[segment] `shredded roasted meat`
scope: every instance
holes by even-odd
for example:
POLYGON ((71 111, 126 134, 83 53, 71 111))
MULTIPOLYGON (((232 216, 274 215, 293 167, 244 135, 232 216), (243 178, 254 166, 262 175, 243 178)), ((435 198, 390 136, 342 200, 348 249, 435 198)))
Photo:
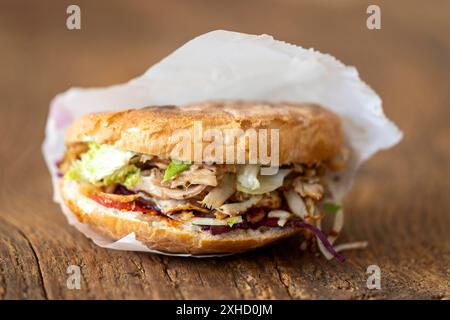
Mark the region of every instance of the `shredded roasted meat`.
POLYGON ((191 185, 186 187, 176 188, 171 188, 169 182, 163 182, 163 174, 160 169, 155 168, 151 170, 150 175, 141 177, 137 183, 132 189, 134 191, 141 191, 145 192, 154 197, 160 199, 172 199, 181 200, 191 198, 197 195, 203 191, 208 185, 201 184, 191 185))
POLYGON ((298 193, 303 197, 308 197, 318 201, 319 200, 323 197, 324 193, 324 187, 320 184, 316 182, 315 183, 305 182, 302 181, 302 177, 298 177, 293 180, 293 184, 294 190, 298 193))
POLYGON ((216 169, 212 167, 208 168, 203 168, 196 165, 192 165, 190 169, 181 173, 176 176, 176 178, 169 181, 170 188, 184 187, 192 185, 205 185, 214 187, 218 185, 216 174, 216 169))

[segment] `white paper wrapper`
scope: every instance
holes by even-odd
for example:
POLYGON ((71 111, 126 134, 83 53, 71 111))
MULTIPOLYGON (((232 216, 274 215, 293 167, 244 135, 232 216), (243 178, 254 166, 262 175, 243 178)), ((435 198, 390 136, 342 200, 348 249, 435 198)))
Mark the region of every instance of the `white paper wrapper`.
POLYGON ((87 113, 102 111, 116 111, 153 105, 182 104, 207 100, 222 99, 233 99, 302 102, 316 103, 338 114, 342 119, 347 142, 354 152, 354 157, 351 164, 342 174, 340 182, 332 187, 335 197, 340 199, 344 196, 359 165, 379 150, 389 148, 401 140, 402 134, 395 125, 384 116, 380 97, 360 79, 357 70, 353 67, 346 66, 332 56, 278 41, 267 35, 258 36, 218 30, 202 35, 188 42, 163 60, 146 71, 143 75, 124 84, 101 88, 73 88, 55 97, 51 104, 46 129, 46 135, 43 145, 43 153, 52 177, 54 192, 54 200, 60 204, 70 223, 100 246, 112 249, 163 253, 148 249, 131 234, 113 243, 97 234, 87 226, 78 222, 72 213, 61 201, 57 185, 58 179, 55 163, 62 158, 64 151, 63 134, 73 120, 87 113))

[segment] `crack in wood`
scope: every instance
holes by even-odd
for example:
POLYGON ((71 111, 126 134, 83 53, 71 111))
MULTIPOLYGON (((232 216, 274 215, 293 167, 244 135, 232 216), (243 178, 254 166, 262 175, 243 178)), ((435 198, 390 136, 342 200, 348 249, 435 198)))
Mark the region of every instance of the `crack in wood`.
POLYGON ((165 260, 166 257, 162 256, 157 256, 155 255, 162 265, 162 269, 165 276, 171 283, 176 291, 175 291, 179 296, 181 299, 185 300, 187 299, 178 284, 175 278, 173 278, 169 271, 169 267, 167 262, 165 260))
MULTIPOLYGON (((245 292, 243 292, 241 287, 239 286, 236 275, 236 272, 232 272, 234 271, 231 265, 227 267, 231 275, 232 282, 237 291, 239 295, 239 299, 244 299, 245 297, 245 292)), ((238 273, 242 275, 238 267, 236 267, 238 273)), ((245 280, 245 276, 244 278, 244 280, 248 285, 250 287, 252 286, 245 280)))
POLYGON ((282 272, 279 267, 276 255, 274 254, 273 253, 273 258, 274 268, 278 276, 278 279, 279 281, 285 289, 286 292, 290 299, 294 299, 293 295, 291 294, 289 284, 284 281, 282 276, 282 272))
POLYGON ((142 280, 146 279, 146 272, 144 266, 143 266, 141 257, 139 255, 135 255, 139 261, 135 261, 135 259, 131 258, 130 259, 133 264, 134 264, 137 269, 137 274, 140 280, 142 280))
POLYGON ((30 240, 24 232, 18 228, 17 229, 17 230, 19 233, 25 240, 28 244, 34 257, 36 260, 37 265, 38 269, 38 273, 40 280, 42 284, 43 294, 44 292, 44 297, 47 301, 49 299, 48 295, 47 290, 44 279, 42 269, 39 258, 35 249, 30 240))

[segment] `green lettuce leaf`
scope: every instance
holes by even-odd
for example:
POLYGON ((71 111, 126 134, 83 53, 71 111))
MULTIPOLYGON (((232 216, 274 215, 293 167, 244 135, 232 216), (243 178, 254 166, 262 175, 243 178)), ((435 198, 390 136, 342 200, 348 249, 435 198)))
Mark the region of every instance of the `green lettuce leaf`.
POLYGON ((164 176, 163 181, 167 181, 178 174, 190 168, 192 164, 188 162, 184 162, 175 160, 172 160, 166 170, 164 176))
POLYGON ((82 154, 81 159, 74 163, 74 164, 65 175, 66 179, 78 181, 86 181, 94 184, 99 183, 106 185, 117 183, 123 184, 127 187, 133 186, 137 181, 140 175, 140 170, 135 165, 129 164, 130 159, 136 154, 132 152, 121 150, 109 145, 99 145, 95 143, 89 143, 89 149, 86 153, 82 154))
POLYGON ((108 185, 116 183, 123 185, 129 189, 133 187, 138 181, 140 176, 140 169, 133 165, 127 165, 117 170, 112 174, 103 178, 102 182, 104 185, 108 185))
POLYGON ((233 227, 233 225, 242 221, 242 217, 237 216, 233 216, 235 217, 232 217, 228 219, 227 218, 227 223, 229 227, 233 227), (241 218, 240 220, 239 218, 240 218, 241 218))

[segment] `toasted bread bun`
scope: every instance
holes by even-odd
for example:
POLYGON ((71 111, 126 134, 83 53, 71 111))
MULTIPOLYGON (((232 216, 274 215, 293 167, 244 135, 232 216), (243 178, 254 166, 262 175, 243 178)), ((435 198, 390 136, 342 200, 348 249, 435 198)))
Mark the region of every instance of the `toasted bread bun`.
MULTIPOLYGON (((65 140, 68 145, 92 140, 100 144, 110 144, 122 149, 167 158, 173 158, 174 150, 180 150, 183 144, 176 130, 186 129, 194 135, 194 121, 200 121, 204 132, 209 129, 243 129, 279 129, 279 164, 300 163, 308 164, 330 159, 337 154, 343 144, 343 136, 339 119, 335 114, 318 106, 306 104, 252 102, 234 101, 223 101, 221 102, 204 102, 181 107, 171 106, 150 107, 119 112, 109 112, 89 114, 82 117, 73 123, 66 133, 65 140)), ((193 150, 190 156, 178 156, 176 160, 193 161, 193 150)), ((245 135, 232 141, 235 147, 245 135)), ((214 158, 209 159, 203 156, 202 161, 206 162, 210 161, 214 162, 214 158)), ((245 154, 247 160, 249 155, 249 149, 247 144, 245 154)), ((203 141, 204 149, 211 141, 203 141)), ((270 141, 268 147, 268 153, 272 155, 270 141)))
POLYGON ((286 238, 300 232, 300 229, 291 227, 279 228, 262 227, 255 230, 251 229, 245 230, 238 229, 219 235, 213 235, 208 232, 202 231, 196 226, 191 224, 173 220, 161 215, 150 215, 137 212, 125 211, 104 207, 81 193, 78 182, 62 179, 60 187, 62 196, 66 204, 76 216, 80 222, 87 224, 102 235, 116 241, 134 231, 136 238, 151 249, 169 253, 189 253, 195 255, 237 253, 261 247, 286 238))

